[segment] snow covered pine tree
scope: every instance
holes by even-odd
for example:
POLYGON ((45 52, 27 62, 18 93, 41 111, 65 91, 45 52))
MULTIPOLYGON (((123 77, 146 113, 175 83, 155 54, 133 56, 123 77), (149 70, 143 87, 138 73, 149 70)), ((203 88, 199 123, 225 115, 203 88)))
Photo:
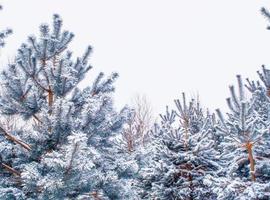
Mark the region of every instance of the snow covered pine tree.
POLYGON ((153 139, 150 148, 152 159, 143 168, 140 173, 140 177, 142 181, 140 194, 142 199, 169 200, 195 199, 206 200, 215 198, 215 194, 204 183, 210 181, 205 179, 205 175, 214 176, 216 172, 220 171, 220 167, 216 159, 219 153, 215 148, 216 144, 213 128, 215 121, 214 116, 208 113, 204 114, 198 102, 192 99, 187 106, 185 95, 183 92, 183 103, 176 99, 175 102, 178 111, 169 111, 168 106, 165 115, 161 115, 161 124, 155 127, 152 134, 153 139))
MULTIPOLYGON (((214 190, 218 195, 217 199, 255 199, 270 199, 269 169, 270 165, 269 158, 270 153, 269 138, 269 124, 270 120, 269 115, 270 106, 268 97, 267 96, 267 90, 261 87, 260 84, 256 84, 248 80, 248 84, 245 86, 252 92, 252 96, 249 100, 245 94, 241 76, 237 74, 239 93, 239 97, 236 95, 234 86, 230 86, 231 97, 226 99, 231 112, 228 115, 228 119, 224 119, 223 115, 219 109, 216 110, 220 120, 220 124, 216 127, 219 133, 223 136, 222 145, 222 154, 219 161, 222 166, 223 166, 224 176, 213 181, 214 190)), ((264 72, 267 72, 268 76, 260 76, 269 79, 270 77, 269 71, 264 68, 264 72)))
POLYGON ((20 130, 9 133, 1 127, 0 134, 8 140, 1 144, 1 163, 7 163, 7 167, 2 167, 1 174, 0 199, 103 199, 129 199, 128 195, 132 194, 125 185, 125 181, 120 181, 114 162, 115 160, 110 150, 112 147, 110 138, 114 136, 128 119, 130 109, 124 108, 118 113, 114 110, 112 96, 114 89, 113 84, 118 75, 114 73, 106 79, 101 72, 91 86, 87 87, 81 91, 77 86, 91 68, 87 61, 92 50, 89 46, 83 56, 73 61, 71 52, 66 50, 74 35, 68 31, 62 31, 62 21, 58 15, 54 15, 52 30, 46 25, 40 25, 40 36, 37 38, 33 36, 29 37, 28 42, 22 45, 17 54, 14 63, 9 64, 2 74, 4 91, 0 101, 1 112, 5 115, 18 115, 29 122, 29 127, 25 130, 20 130), (10 145, 17 147, 10 152, 10 145))
MULTIPOLYGON (((269 99, 270 83, 270 71, 263 66, 262 69, 262 73, 258 71, 259 76, 264 86, 261 85, 259 81, 255 82, 247 79, 247 83, 245 86, 251 94, 251 98, 248 98, 245 94, 245 89, 240 75, 237 76, 239 92, 239 96, 236 95, 234 86, 230 86, 231 97, 226 99, 230 111, 226 120, 219 109, 216 110, 220 120, 216 128, 223 138, 220 146, 222 147, 222 154, 219 161, 223 168, 223 176, 220 177, 212 182, 213 189, 218 195, 217 199, 232 199, 265 200, 270 199, 270 145, 269 124, 270 126, 270 103, 269 99)), ((263 8, 262 13, 270 19, 269 13, 263 8)))

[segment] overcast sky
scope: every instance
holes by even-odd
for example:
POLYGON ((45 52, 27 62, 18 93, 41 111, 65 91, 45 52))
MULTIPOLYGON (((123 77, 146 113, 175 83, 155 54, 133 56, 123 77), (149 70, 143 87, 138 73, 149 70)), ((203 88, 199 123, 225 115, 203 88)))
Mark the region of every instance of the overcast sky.
POLYGON ((18 0, 2 0, 4 9, 0 14, 1 29, 7 26, 14 30, 14 34, 7 40, 7 45, 1 52, 1 62, 2 66, 15 55, 17 49, 26 39, 28 35, 37 33, 39 24, 44 22, 51 23, 53 13, 59 13, 63 19, 65 28, 75 33, 75 38, 70 46, 75 55, 81 55, 89 43, 95 49, 90 60, 94 68, 83 83, 87 84, 93 81, 98 72, 103 71, 108 75, 112 72, 119 72, 120 76, 116 84, 115 100, 117 107, 125 105, 137 93, 146 95, 153 106, 156 113, 164 111, 166 105, 173 106, 173 99, 180 97, 181 92, 185 91, 189 96, 194 96, 198 93, 204 106, 209 107, 213 110, 218 107, 226 109, 225 99, 229 94, 228 85, 236 83, 235 75, 241 73, 244 78, 249 77, 253 79, 257 79, 256 71, 264 64, 270 67, 270 31, 265 30, 268 23, 261 15, 259 11, 262 6, 270 7, 270 1, 243 0, 147 0, 18 0))

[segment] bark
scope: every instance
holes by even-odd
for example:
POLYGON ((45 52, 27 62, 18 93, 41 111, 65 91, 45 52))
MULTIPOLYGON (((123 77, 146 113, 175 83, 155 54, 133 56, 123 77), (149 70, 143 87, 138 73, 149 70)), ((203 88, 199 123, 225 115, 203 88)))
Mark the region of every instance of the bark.
POLYGON ((48 104, 50 108, 52 107, 53 103, 53 101, 54 95, 52 90, 50 86, 49 88, 48 93, 48 104))
POLYGON ((267 96, 270 97, 270 87, 268 88, 267 89, 267 96))
POLYGON ((186 150, 188 149, 188 145, 189 135, 188 128, 189 122, 187 118, 184 118, 184 128, 185 132, 183 133, 185 133, 185 137, 184 146, 186 150))
POLYGON ((94 199, 95 200, 101 200, 101 199, 98 194, 99 193, 95 191, 91 193, 94 199))
POLYGON ((251 179, 252 181, 256 181, 255 172, 255 162, 253 156, 252 150, 253 144, 249 142, 246 144, 246 148, 248 152, 248 157, 250 165, 250 169, 251 179))

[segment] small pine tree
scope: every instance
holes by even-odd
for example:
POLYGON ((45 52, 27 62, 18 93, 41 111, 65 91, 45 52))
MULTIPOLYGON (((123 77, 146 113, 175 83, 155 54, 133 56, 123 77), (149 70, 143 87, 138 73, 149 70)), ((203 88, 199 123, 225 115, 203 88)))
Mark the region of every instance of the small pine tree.
POLYGON ((179 100, 175 100, 178 111, 169 111, 168 106, 165 115, 161 115, 161 124, 156 126, 152 133, 153 137, 153 141, 151 145, 150 151, 152 155, 149 163, 144 166, 140 173, 142 182, 140 191, 142 199, 158 199, 162 200, 191 199, 210 199, 215 197, 215 194, 208 188, 207 184, 210 180, 209 176, 215 176, 220 169, 217 160, 219 153, 215 148, 216 142, 213 135, 213 126, 215 122, 213 115, 208 114, 204 114, 198 102, 191 100, 187 105, 185 95, 183 92, 183 104, 179 100), (204 178, 208 175, 207 179, 204 178))
POLYGON ((216 129, 224 136, 222 143, 222 154, 220 158, 220 162, 223 167, 224 173, 224 177, 220 177, 217 182, 221 185, 215 189, 218 195, 218 199, 268 199, 270 196, 268 172, 269 166, 269 129, 267 128, 269 123, 265 117, 261 112, 262 105, 267 104, 269 110, 269 101, 264 101, 267 93, 262 94, 260 86, 252 90, 248 87, 253 93, 252 97, 250 99, 246 97, 244 90, 244 86, 240 75, 237 76, 239 92, 239 96, 236 95, 234 86, 230 86, 231 97, 226 100, 230 109, 230 112, 226 120, 219 109, 216 110, 220 120, 220 122, 216 129))

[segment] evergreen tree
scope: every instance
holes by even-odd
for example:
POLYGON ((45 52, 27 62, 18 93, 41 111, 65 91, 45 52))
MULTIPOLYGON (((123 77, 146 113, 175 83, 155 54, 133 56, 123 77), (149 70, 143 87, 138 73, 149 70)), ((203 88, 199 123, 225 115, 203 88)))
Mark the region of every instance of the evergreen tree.
POLYGON ((124 107, 120 112, 114 111, 112 95, 114 91, 113 84, 118 75, 114 73, 106 79, 101 72, 92 84, 81 91, 77 86, 91 68, 88 63, 88 59, 91 52, 91 47, 87 48, 85 54, 73 61, 72 52, 67 49, 74 36, 70 31, 62 31, 62 21, 58 15, 54 15, 52 31, 47 24, 40 25, 40 37, 31 36, 19 49, 14 63, 9 64, 2 74, 4 89, 3 94, 0 99, 0 107, 3 115, 19 115, 30 124, 26 130, 20 130, 9 133, 4 128, 0 129, 2 135, 1 162, 10 164, 1 171, 1 186, 0 191, 1 199, 128 199, 129 192, 115 170, 114 156, 111 150, 113 148, 111 140, 121 129, 123 124, 128 120, 130 110, 124 107), (10 145, 17 147, 10 152, 10 145))
MULTIPOLYGON (((222 176, 217 179, 212 179, 212 186, 214 191, 218 194, 217 198, 220 199, 270 199, 270 188, 269 179, 270 169, 269 165, 270 145, 269 131, 270 115, 270 103, 269 99, 270 93, 270 71, 263 66, 262 67, 262 72, 258 71, 258 74, 262 84, 258 81, 250 81, 248 78, 245 86, 251 94, 251 98, 248 98, 245 94, 243 83, 240 75, 237 76, 239 92, 239 96, 236 95, 234 86, 230 86, 231 97, 226 100, 230 110, 226 119, 218 108, 217 113, 220 120, 218 125, 216 128, 221 136, 223 137, 221 145, 222 149, 222 154, 220 158, 220 162, 223 167, 223 171, 222 176)), ((263 7, 260 12, 269 20, 270 16, 269 12, 263 7)))
POLYGON ((210 176, 215 176, 220 169, 217 160, 219 153, 215 148, 216 144, 213 126, 215 122, 214 116, 208 113, 204 114, 198 102, 191 100, 187 105, 185 95, 183 92, 183 104, 179 100, 175 100, 178 111, 171 111, 167 108, 165 115, 161 115, 161 123, 155 127, 152 134, 153 140, 150 151, 152 155, 151 161, 143 167, 140 174, 142 183, 140 186, 142 188, 140 192, 142 199, 178 200, 183 199, 215 199, 215 194, 208 188, 207 184, 210 180, 210 176))
POLYGON ((263 113, 261 108, 267 108, 265 113, 269 112, 269 102, 267 99, 267 90, 262 90, 258 83, 257 89, 254 84, 246 85, 248 89, 253 92, 251 98, 249 98, 245 95, 243 83, 240 75, 237 76, 239 92, 239 96, 236 95, 234 86, 230 86, 231 97, 226 99, 230 110, 227 120, 223 116, 223 115, 219 109, 216 110, 220 120, 220 122, 216 129, 224 136, 222 143, 222 154, 220 158, 220 162, 223 167, 224 175, 217 180, 218 186, 214 183, 214 190, 218 195, 218 199, 270 199, 269 170, 269 147, 269 118, 265 115, 263 113), (254 86, 252 90, 252 85, 254 86))

